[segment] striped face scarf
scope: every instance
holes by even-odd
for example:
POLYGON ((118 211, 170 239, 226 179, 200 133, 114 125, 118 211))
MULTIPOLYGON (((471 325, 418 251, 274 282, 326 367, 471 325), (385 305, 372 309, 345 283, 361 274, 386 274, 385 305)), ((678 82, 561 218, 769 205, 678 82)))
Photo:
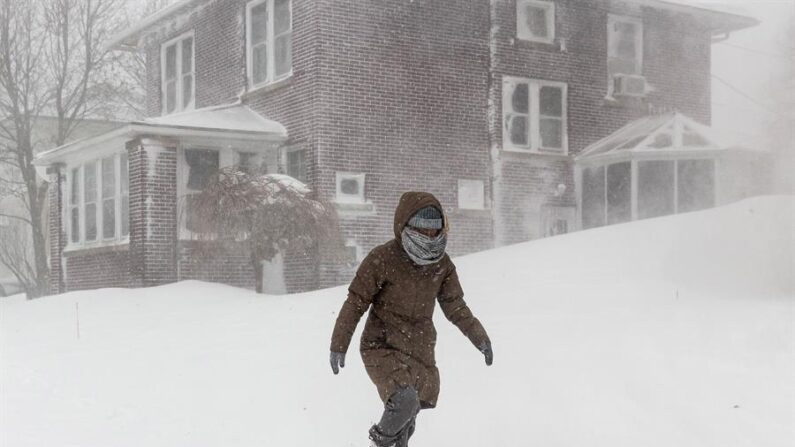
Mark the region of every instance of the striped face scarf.
POLYGON ((401 241, 404 249, 410 258, 415 264, 423 266, 438 262, 444 256, 447 238, 445 233, 441 232, 435 237, 430 237, 416 231, 407 226, 401 231, 401 241))

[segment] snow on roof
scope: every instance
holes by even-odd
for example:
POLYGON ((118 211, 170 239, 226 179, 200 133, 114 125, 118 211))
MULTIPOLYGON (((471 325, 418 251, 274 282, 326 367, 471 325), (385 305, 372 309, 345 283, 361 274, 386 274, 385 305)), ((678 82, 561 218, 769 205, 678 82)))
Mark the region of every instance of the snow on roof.
POLYGON ((237 104, 192 110, 158 117, 149 118, 133 123, 158 126, 241 132, 263 133, 287 137, 287 129, 280 123, 266 119, 246 106, 237 104))
POLYGON ((117 48, 124 49, 132 49, 136 48, 138 44, 138 40, 144 32, 159 22, 164 19, 186 11, 190 11, 194 5, 207 0, 179 0, 168 6, 163 8, 139 21, 136 25, 126 29, 110 39, 106 46, 107 49, 117 48))
POLYGON ((714 133, 712 129, 680 113, 676 112, 662 115, 647 116, 631 122, 612 134, 590 145, 577 156, 577 160, 587 159, 606 154, 624 152, 653 152, 691 150, 723 150, 736 148, 740 146, 727 141, 714 133))
POLYGON ((759 24, 759 20, 750 16, 747 12, 740 8, 735 7, 725 6, 716 2, 707 2, 691 0, 630 0, 636 3, 654 8, 683 12, 695 15, 699 17, 716 33, 725 33, 755 26, 759 24))

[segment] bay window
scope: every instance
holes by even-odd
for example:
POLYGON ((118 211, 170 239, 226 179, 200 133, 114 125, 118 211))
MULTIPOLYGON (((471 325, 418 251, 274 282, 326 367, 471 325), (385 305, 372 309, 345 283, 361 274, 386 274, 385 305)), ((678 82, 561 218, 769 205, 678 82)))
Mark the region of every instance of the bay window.
POLYGON ((68 170, 67 181, 69 193, 65 207, 67 231, 70 246, 75 247, 106 243, 122 242, 129 236, 129 192, 126 154, 115 154, 110 156, 84 162, 68 170))

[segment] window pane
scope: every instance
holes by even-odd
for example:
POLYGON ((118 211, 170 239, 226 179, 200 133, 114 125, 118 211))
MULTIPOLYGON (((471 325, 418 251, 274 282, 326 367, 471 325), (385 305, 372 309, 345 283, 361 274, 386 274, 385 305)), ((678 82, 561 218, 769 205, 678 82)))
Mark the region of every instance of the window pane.
POLYGON ((185 156, 189 169, 187 188, 195 190, 201 190, 207 185, 219 168, 219 152, 212 150, 186 150, 185 156))
POLYGON ((275 0, 274 9, 274 34, 277 35, 281 34, 291 29, 290 18, 290 0, 275 0))
POLYGON ((558 119, 542 118, 539 123, 540 124, 541 146, 543 148, 554 148, 559 149, 563 147, 562 136, 562 120, 558 119))
POLYGON ((86 203, 96 201, 97 186, 96 181, 96 163, 92 162, 85 165, 84 168, 84 199, 86 203))
POLYGON ((532 35, 539 37, 547 37, 549 33, 547 25, 547 9, 538 6, 528 5, 526 7, 525 14, 526 24, 532 35))
POLYGON ((510 122, 510 132, 511 144, 519 146, 527 146, 528 142, 528 117, 524 116, 512 116, 510 122))
POLYGON ((263 82, 267 80, 267 49, 264 44, 258 46, 253 49, 252 59, 253 69, 252 67, 253 81, 256 84, 263 82))
POLYGON ((97 216, 96 212, 97 208, 95 203, 92 203, 85 206, 85 215, 86 223, 85 221, 86 240, 91 241, 96 240, 97 234, 97 216))
POLYGON ((182 41, 181 74, 189 73, 193 71, 193 38, 187 38, 182 41))
POLYGON ((122 196, 121 221, 121 235, 125 236, 129 234, 129 196, 122 196))
POLYGON ((359 181, 356 179, 349 178, 345 179, 342 179, 340 183, 340 189, 343 194, 348 195, 360 195, 360 190, 359 181))
POLYGON ((70 242, 79 242, 80 238, 79 233, 80 235, 79 222, 79 208, 73 207, 71 210, 71 233, 70 242))
POLYGON ((529 103, 528 84, 524 83, 521 83, 514 86, 514 89, 512 95, 512 110, 517 113, 528 113, 529 109, 529 103))
POLYGON ((299 180, 304 181, 306 176, 305 170, 304 157, 304 150, 288 152, 288 175, 289 175, 299 180))
POLYGON ((540 88, 540 111, 541 115, 548 116, 562 117, 562 89, 558 87, 544 86, 540 88))
POLYGON ((674 213, 674 161, 639 161, 638 166, 638 218, 642 219, 667 215, 674 213))
POLYGON ((176 67, 177 59, 176 48, 176 44, 172 44, 166 48, 165 75, 166 80, 170 80, 175 78, 177 71, 176 67))
POLYGON ((185 196, 186 217, 185 221, 186 227, 189 231, 197 232, 201 232, 201 222, 198 216, 197 208, 198 204, 198 194, 193 194, 185 196))
POLYGON ((607 166, 607 218, 608 224, 612 224, 626 222, 631 219, 631 165, 628 161, 607 166))
POLYGON ((105 198, 113 197, 115 194, 115 161, 114 157, 110 157, 102 159, 102 197, 105 198))
POLYGON ((254 45, 265 41, 267 34, 267 1, 255 6, 251 10, 251 44, 254 45))
POLYGON ((71 170, 71 185, 70 204, 73 205, 77 204, 79 200, 79 186, 80 182, 79 173, 79 168, 75 168, 71 170))
POLYGON ((276 38, 274 50, 275 54, 275 76, 278 77, 289 73, 291 68, 291 34, 286 34, 276 38))
POLYGON ((616 28, 616 36, 617 40, 616 45, 616 56, 625 59, 636 60, 636 37, 637 29, 634 23, 618 22, 615 24, 616 28))
POLYGON ((714 160, 682 160, 678 162, 678 212, 686 212, 699 210, 709 208, 714 206, 714 160))
POLYGON ((171 81, 166 84, 165 88, 166 90, 166 113, 172 113, 176 108, 176 81, 171 81))
POLYGON ((584 229, 602 226, 605 224, 605 167, 598 167, 596 168, 587 168, 582 171, 582 224, 584 229))
POLYGON ((103 201, 103 238, 110 238, 115 237, 115 199, 109 199, 103 201))
POLYGON ((128 156, 126 153, 122 153, 120 159, 121 186, 122 194, 126 194, 129 189, 129 185, 128 156))
POLYGON ((193 74, 183 76, 182 91, 182 108, 185 108, 189 106, 192 100, 193 94, 193 74))

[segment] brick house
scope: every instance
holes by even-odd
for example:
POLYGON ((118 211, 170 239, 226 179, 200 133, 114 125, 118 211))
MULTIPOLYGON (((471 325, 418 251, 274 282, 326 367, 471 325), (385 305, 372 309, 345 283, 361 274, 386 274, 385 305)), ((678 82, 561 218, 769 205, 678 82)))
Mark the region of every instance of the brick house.
MULTIPOLYGON (((183 219, 190 194, 200 190, 207 173, 220 166, 249 163, 301 179, 320 197, 337 203, 346 245, 358 259, 391 236, 393 211, 399 195, 407 189, 435 192, 448 212, 453 233, 448 252, 458 255, 568 231, 580 226, 574 160, 584 149, 653 110, 677 111, 706 126, 710 121, 710 44, 717 38, 757 23, 748 17, 660 0, 375 0, 183 0, 166 7, 115 39, 114 46, 147 54, 147 118, 112 133, 52 150, 37 161, 48 167, 53 184, 52 249, 53 292, 101 286, 144 286, 197 277, 251 288, 250 267, 241 252, 209 263, 194 260, 188 219, 183 219)), ((349 278, 355 266, 327 263, 315 254, 291 254, 285 260, 284 273, 288 291, 297 291, 337 284, 349 278)))

